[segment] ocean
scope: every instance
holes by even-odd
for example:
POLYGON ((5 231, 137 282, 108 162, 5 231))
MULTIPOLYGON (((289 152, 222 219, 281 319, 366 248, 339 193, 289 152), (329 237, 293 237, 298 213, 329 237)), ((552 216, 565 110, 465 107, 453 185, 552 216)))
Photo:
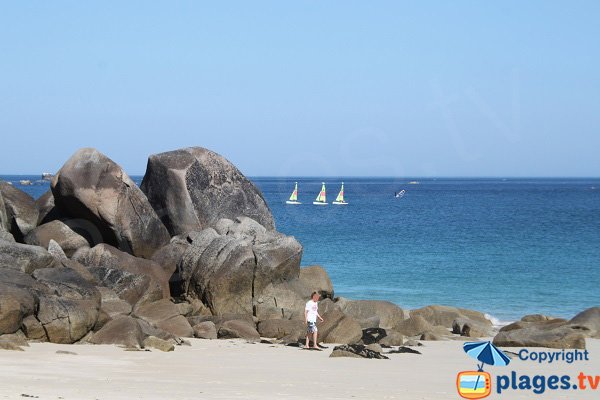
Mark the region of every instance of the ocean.
MULTIPOLYGON (((432 304, 451 305, 483 311, 500 323, 515 320, 527 314, 537 313, 568 318, 587 308, 600 305, 600 179, 589 179, 413 178, 261 178, 251 178, 262 191, 274 215, 278 231, 295 236, 304 245, 303 266, 318 264, 325 268, 333 281, 336 295, 357 299, 383 299, 410 309, 432 304), (318 194, 322 181, 326 182, 329 203, 335 198, 341 182, 345 181, 346 206, 314 206, 312 202, 318 194), (294 185, 298 181, 300 205, 285 205, 294 185), (404 197, 396 198, 394 193, 405 189, 404 197)), ((38 176, 0 176, 36 198, 49 189, 49 183, 38 181, 38 176), (33 185, 21 186, 19 180, 32 179, 33 185)), ((132 177, 139 184, 142 177, 132 177)))

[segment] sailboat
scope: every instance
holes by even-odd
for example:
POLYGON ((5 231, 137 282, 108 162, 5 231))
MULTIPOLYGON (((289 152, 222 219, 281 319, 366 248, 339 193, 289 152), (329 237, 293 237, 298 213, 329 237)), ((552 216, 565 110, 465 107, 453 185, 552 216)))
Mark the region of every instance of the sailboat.
POLYGON ((404 189, 400 190, 399 192, 395 193, 395 197, 398 198, 402 198, 406 192, 404 189))
POLYGON ((295 182, 295 186, 293 191, 289 199, 289 200, 286 201, 286 204, 295 205, 299 205, 302 203, 297 200, 298 190, 298 184, 299 183, 295 182))
POLYGON ((335 201, 332 202, 332 204, 337 205, 345 205, 349 204, 344 200, 344 183, 342 182, 341 188, 339 192, 337 197, 336 197, 335 201))
POLYGON ((326 201, 326 191, 325 184, 323 181, 321 190, 315 201, 313 201, 313 204, 316 205, 328 205, 328 203, 326 201))

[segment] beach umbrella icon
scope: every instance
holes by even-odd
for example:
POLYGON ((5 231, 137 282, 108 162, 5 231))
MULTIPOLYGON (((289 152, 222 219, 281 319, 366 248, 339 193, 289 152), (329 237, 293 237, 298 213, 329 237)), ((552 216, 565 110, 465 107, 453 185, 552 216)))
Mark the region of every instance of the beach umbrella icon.
POLYGON ((502 351, 495 346, 489 341, 485 341, 481 342, 465 342, 462 349, 470 356, 481 362, 481 366, 478 366, 479 371, 483 371, 483 365, 486 364, 496 366, 507 366, 510 362, 510 358, 505 355, 502 351))

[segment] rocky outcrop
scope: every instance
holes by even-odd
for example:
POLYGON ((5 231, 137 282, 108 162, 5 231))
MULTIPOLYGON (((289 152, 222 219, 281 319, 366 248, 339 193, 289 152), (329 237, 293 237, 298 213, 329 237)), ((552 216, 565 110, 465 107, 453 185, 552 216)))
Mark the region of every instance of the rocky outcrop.
MULTIPOLYGON (((421 333, 427 338, 422 340, 438 340, 442 339, 449 334, 448 330, 455 334, 472 338, 493 336, 495 331, 490 320, 486 318, 485 314, 477 311, 447 306, 431 305, 410 312, 411 318, 421 318, 435 328, 421 333)), ((394 328, 405 334, 401 328, 394 328)))
POLYGON ((537 326, 533 325, 523 329, 516 329, 508 331, 500 331, 494 338, 493 343, 498 346, 517 347, 543 347, 563 349, 585 349, 585 335, 575 330, 568 326, 562 324, 551 328, 548 326, 537 326))
POLYGON ((21 328, 30 340, 47 340, 57 343, 72 343, 80 339, 90 331, 97 321, 100 302, 100 295, 94 286, 75 271, 67 268, 45 268, 35 270, 31 276, 20 271, 0 268, 0 333, 13 333, 21 328))
POLYGON ((220 219, 225 218, 233 220, 241 216, 250 217, 269 230, 274 230, 273 217, 260 191, 232 164, 221 156, 209 150, 199 147, 192 147, 153 155, 149 157, 146 171, 141 188, 167 228, 172 236, 215 226, 220 219))
POLYGON ((4 213, 0 212, 0 221, 6 230, 10 231, 17 241, 22 242, 24 237, 33 229, 37 226, 38 215, 38 211, 33 198, 24 192, 3 181, 0 181, 0 192, 2 199, 1 203, 4 203, 4 213))
POLYGON ((567 348, 580 349, 584 349, 586 345, 585 338, 600 338, 600 307, 593 307, 578 314, 569 321, 562 319, 543 316, 526 316, 522 320, 503 327, 500 331, 494 338, 493 343, 499 346, 530 347, 567 348))
POLYGON ((87 240, 83 237, 75 232, 61 221, 55 220, 39 226, 30 231, 24 239, 25 243, 32 245, 43 247, 47 249, 49 244, 50 240, 54 240, 63 250, 68 257, 70 257, 80 248, 84 248, 89 247, 87 240))
POLYGON ((432 305, 410 311, 410 316, 414 316, 417 315, 423 317, 426 321, 435 326, 443 326, 447 328, 452 329, 455 320, 461 318, 464 320, 470 320, 484 327, 492 327, 491 321, 486 318, 484 314, 478 311, 471 310, 447 306, 436 305, 432 305))
POLYGON ((275 232, 257 232, 254 224, 249 223, 248 218, 239 218, 225 234, 220 234, 212 227, 189 236, 192 245, 184 252, 180 265, 182 292, 199 299, 209 306, 214 315, 229 313, 253 314, 253 299, 259 297, 272 285, 298 279, 302 247, 295 239, 275 232), (241 229, 242 226, 253 227, 253 229, 241 229))
POLYGON ((100 285, 114 290, 120 298, 133 305, 156 301, 169 296, 168 276, 166 277, 161 266, 150 260, 134 257, 107 244, 100 244, 86 251, 78 252, 73 258, 84 265, 97 279, 100 285))
POLYGON ((46 250, 40 247, 0 240, 0 268, 14 269, 25 273, 30 274, 37 269, 55 267, 57 263, 53 256, 46 250))
POLYGON ((73 343, 84 337, 94 326, 97 322, 101 299, 99 291, 90 283, 73 270, 66 268, 37 269, 33 274, 34 278, 49 289, 46 294, 40 296, 37 317, 47 334, 48 340, 54 343, 73 343))
POLYGON ((74 218, 80 218, 91 223, 96 230, 85 237, 93 245, 98 244, 98 235, 102 242, 112 245, 124 251, 139 257, 150 258, 155 250, 168 243, 170 239, 169 234, 142 192, 123 170, 109 158, 94 149, 87 148, 79 150, 66 162, 53 179, 51 185, 55 203, 61 214, 74 218))

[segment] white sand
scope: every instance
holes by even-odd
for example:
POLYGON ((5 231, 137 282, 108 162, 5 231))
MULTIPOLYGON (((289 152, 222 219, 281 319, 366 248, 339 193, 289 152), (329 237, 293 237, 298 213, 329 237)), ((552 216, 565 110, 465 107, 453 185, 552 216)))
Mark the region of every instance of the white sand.
MULTIPOLYGON (((328 357, 333 346, 322 352, 300 350, 295 348, 262 344, 249 344, 242 341, 192 340, 192 347, 177 347, 175 352, 131 352, 112 346, 33 344, 24 352, 0 351, 0 399, 24 399, 23 394, 44 399, 86 400, 137 399, 398 399, 437 399, 442 400, 459 399, 455 386, 456 372, 475 369, 475 362, 463 352, 461 342, 425 342, 425 346, 416 348, 424 355, 390 354, 391 360, 374 360, 328 357), (71 351, 78 354, 56 354, 57 350, 71 351)), ((509 367, 486 367, 493 377, 492 383, 495 387, 495 374, 509 374, 513 370, 521 374, 569 374, 575 378, 581 370, 587 374, 600 375, 600 340, 588 340, 591 362, 563 363, 542 366, 538 364, 514 359, 509 367)), ((547 391, 542 395, 521 391, 507 391, 500 396, 494 392, 488 399, 600 399, 600 387, 598 391, 547 391)))

